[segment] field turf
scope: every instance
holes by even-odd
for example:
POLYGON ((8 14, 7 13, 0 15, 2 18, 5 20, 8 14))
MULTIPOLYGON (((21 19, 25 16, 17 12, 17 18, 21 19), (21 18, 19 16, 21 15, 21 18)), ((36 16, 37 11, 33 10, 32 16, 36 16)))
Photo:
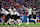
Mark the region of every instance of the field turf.
POLYGON ((16 25, 12 24, 14 25, 9 25, 5 23, 5 24, 4 26, 1 22, 0 24, 0 27, 40 27, 40 22, 35 24, 32 22, 31 21, 29 25, 25 25, 27 24, 24 22, 19 26, 20 25, 16 25))

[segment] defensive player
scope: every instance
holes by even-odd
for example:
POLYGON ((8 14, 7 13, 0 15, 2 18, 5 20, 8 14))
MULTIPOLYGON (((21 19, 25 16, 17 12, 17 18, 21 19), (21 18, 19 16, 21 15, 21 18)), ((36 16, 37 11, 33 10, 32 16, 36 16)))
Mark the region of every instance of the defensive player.
MULTIPOLYGON (((2 17, 2 20, 4 24, 5 16, 7 16, 8 17, 9 13, 6 9, 2 8, 0 9, 2 9, 1 14, 6 15, 2 17)), ((6 18, 8 19, 10 18, 6 18)))
POLYGON ((10 25, 13 23, 10 24, 10 20, 12 22, 11 20, 13 19, 13 11, 11 7, 8 9, 10 15, 9 19, 7 23, 10 25))
POLYGON ((33 12, 34 23, 36 23, 36 22, 37 18, 36 20, 37 15, 37 11, 35 9, 37 8, 33 8, 32 14, 33 12))
POLYGON ((13 10, 14 14, 13 15, 15 16, 14 21, 15 19, 19 26, 20 24, 21 26, 22 21, 20 19, 20 14, 16 11, 15 7, 13 10))

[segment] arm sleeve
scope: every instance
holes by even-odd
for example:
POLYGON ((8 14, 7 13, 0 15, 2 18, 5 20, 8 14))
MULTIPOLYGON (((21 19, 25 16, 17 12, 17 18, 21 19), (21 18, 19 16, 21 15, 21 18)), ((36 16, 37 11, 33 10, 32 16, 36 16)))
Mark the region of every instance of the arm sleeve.
POLYGON ((19 12, 18 14, 17 12, 17 16, 20 16, 19 12))
POLYGON ((11 10, 12 9, 8 9, 9 13, 11 10))
POLYGON ((18 12, 17 17, 18 18, 20 18, 20 14, 18 12))

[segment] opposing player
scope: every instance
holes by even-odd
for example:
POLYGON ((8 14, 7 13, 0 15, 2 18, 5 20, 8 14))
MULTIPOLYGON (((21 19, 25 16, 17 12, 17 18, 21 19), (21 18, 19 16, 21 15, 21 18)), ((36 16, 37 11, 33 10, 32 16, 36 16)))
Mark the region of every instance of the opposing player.
POLYGON ((8 9, 10 15, 9 19, 7 23, 10 25, 13 23, 10 24, 10 20, 12 23, 13 15, 13 11, 11 7, 8 9))
MULTIPOLYGON (((6 9, 2 8, 0 9, 2 9, 1 14, 5 15, 2 17, 2 21, 4 24, 5 18, 6 15, 8 17, 9 13, 6 9)), ((10 18, 6 18, 8 19, 10 18)))
POLYGON ((20 18, 20 14, 16 11, 15 7, 13 10, 15 18, 14 17, 14 21, 15 19, 19 26, 20 25, 21 25, 22 20, 21 22, 20 18))
POLYGON ((5 25, 4 22, 5 22, 5 16, 4 15, 0 13, 0 22, 4 23, 3 24, 4 25, 5 25))
POLYGON ((32 10, 33 14, 34 22, 35 24, 36 22, 37 18, 36 20, 37 15, 37 11, 35 9, 37 8, 33 8, 33 12, 32 10))

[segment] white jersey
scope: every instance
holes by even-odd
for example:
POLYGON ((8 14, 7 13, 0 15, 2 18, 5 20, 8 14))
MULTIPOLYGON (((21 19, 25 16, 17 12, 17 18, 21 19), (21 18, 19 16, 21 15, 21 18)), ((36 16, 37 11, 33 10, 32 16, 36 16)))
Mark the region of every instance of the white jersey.
POLYGON ((2 12, 0 12, 6 15, 8 15, 10 13, 7 11, 3 8, 2 7, 2 12))
POLYGON ((9 14, 9 12, 5 10, 4 14, 7 15, 9 14))
POLYGON ((11 11, 10 14, 11 15, 13 15, 13 10, 11 9, 7 9, 11 11))
POLYGON ((17 15, 17 16, 21 15, 16 11, 15 7, 13 10, 15 10, 14 15, 18 14, 17 15))
POLYGON ((36 12, 38 11, 33 11, 33 15, 36 15, 36 12))
POLYGON ((19 16, 19 14, 16 10, 14 13, 14 15, 18 14, 16 15, 19 16))
POLYGON ((32 8, 28 9, 27 7, 28 15, 28 16, 32 14, 32 8))

